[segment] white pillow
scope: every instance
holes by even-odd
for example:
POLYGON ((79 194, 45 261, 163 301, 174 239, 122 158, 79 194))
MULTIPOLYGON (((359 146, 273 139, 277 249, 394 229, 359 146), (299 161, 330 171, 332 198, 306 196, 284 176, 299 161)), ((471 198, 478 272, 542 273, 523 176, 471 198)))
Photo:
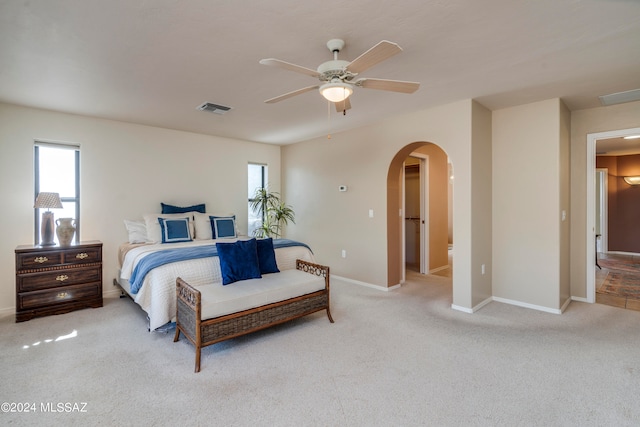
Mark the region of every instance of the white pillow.
POLYGON ((156 243, 162 243, 162 236, 160 224, 157 218, 167 218, 171 219, 180 218, 189 218, 189 228, 190 236, 193 240, 194 232, 194 221, 193 212, 187 212, 189 213, 169 214, 159 214, 161 213, 145 214, 143 217, 145 221, 148 242, 149 241, 156 243))
POLYGON ((209 240, 213 238, 212 226, 210 216, 221 217, 233 217, 233 214, 223 214, 204 213, 194 212, 195 238, 195 240, 209 240))
POLYGON ((128 232, 128 237, 129 243, 133 244, 138 243, 144 243, 148 242, 147 233, 146 223, 142 221, 136 221, 124 220, 125 226, 128 232))

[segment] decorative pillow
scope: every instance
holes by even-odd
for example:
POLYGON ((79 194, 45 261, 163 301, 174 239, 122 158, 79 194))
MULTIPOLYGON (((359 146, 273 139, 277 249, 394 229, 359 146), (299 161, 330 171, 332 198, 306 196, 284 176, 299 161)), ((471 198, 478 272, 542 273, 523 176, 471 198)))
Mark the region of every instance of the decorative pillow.
POLYGON ((257 239, 257 250, 260 272, 262 274, 276 273, 280 271, 277 266, 275 252, 272 238, 268 238, 264 239, 257 239))
POLYGON ((166 204, 161 202, 161 206, 162 214, 174 214, 179 213, 196 212, 205 213, 206 211, 204 203, 191 206, 187 207, 182 207, 166 204))
POLYGON ((257 252, 257 244, 255 238, 250 240, 240 241, 229 243, 216 243, 223 282, 224 286, 238 281, 257 278, 261 278, 257 252))
POLYGON ((189 229, 189 218, 172 219, 158 218, 161 230, 162 243, 188 242, 192 240, 189 229))
POLYGON ((144 243, 148 242, 146 227, 146 224, 142 221, 136 221, 124 220, 125 226, 128 232, 128 239, 129 243, 133 244, 138 243, 144 243))
POLYGON ((193 212, 194 217, 195 233, 195 240, 208 240, 213 239, 213 222, 211 221, 211 217, 226 217, 235 218, 235 214, 218 214, 193 212))
POLYGON ((189 218, 189 227, 190 237, 193 237, 194 233, 193 216, 191 213, 181 214, 164 214, 154 213, 152 214, 145 214, 143 217, 146 225, 147 237, 148 241, 156 243, 162 243, 162 235, 158 218, 170 219, 189 218))
POLYGON ((220 217, 210 216, 211 226, 212 224, 213 237, 214 239, 229 238, 233 238, 237 237, 236 227, 235 220, 235 216, 229 217, 220 217))

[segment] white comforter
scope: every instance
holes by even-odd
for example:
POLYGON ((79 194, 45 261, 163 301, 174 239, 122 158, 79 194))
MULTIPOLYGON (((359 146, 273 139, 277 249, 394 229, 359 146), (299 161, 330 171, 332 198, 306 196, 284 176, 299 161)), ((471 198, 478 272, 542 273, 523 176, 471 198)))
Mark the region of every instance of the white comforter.
MULTIPOLYGON (((123 260, 119 282, 123 288, 148 315, 149 319, 149 326, 151 331, 171 321, 175 321, 176 307, 176 293, 175 286, 176 278, 180 277, 192 286, 197 287, 207 284, 222 282, 219 260, 218 256, 182 261, 163 265, 152 270, 147 274, 141 287, 137 294, 132 294, 129 285, 129 280, 135 267, 140 260, 149 254, 156 251, 186 247, 209 245, 215 244, 217 240, 198 240, 192 242, 184 243, 143 245, 135 247, 127 252, 123 260)), ((280 270, 295 269, 296 259, 315 262, 312 252, 304 246, 294 246, 275 249, 277 266, 280 270)), ((225 239, 220 241, 229 242, 233 239, 225 239)))

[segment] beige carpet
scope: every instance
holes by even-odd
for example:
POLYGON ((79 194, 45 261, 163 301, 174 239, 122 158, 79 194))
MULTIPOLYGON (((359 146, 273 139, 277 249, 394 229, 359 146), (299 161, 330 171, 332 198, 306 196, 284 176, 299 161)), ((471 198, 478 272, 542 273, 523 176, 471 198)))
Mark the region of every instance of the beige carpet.
POLYGON ((630 426, 640 424, 640 313, 597 304, 572 303, 562 316, 492 302, 474 315, 452 311, 450 279, 432 276, 427 280, 412 272, 409 282, 399 290, 387 293, 336 280, 332 282, 332 313, 336 323, 330 324, 324 313, 204 349, 201 373, 193 374, 194 350, 184 339, 174 344, 172 334, 147 333, 145 314, 128 299, 109 299, 101 309, 92 309, 15 324, 10 316, 0 319, 1 402, 30 403, 33 413, 0 413, 1 425, 210 426, 386 426, 451 425, 630 426), (51 412, 61 408, 85 412, 51 412))

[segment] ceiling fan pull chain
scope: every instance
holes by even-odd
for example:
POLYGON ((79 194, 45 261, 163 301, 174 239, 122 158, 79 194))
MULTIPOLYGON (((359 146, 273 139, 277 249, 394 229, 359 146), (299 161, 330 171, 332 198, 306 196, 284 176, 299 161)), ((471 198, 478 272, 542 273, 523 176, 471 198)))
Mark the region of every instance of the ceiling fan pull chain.
POLYGON ((331 127, 331 120, 330 122, 331 114, 331 102, 327 100, 328 110, 328 120, 327 124, 328 126, 328 130, 327 139, 331 139, 331 135, 330 131, 331 127))

